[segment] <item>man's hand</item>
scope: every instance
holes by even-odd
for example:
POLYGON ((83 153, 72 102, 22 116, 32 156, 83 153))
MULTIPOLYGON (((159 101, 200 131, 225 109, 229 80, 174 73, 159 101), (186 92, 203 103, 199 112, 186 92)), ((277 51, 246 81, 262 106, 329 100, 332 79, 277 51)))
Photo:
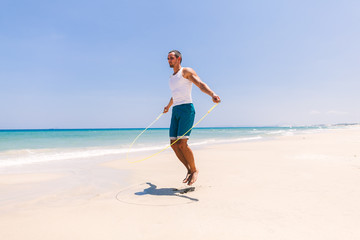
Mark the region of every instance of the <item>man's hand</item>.
POLYGON ((164 107, 163 113, 167 113, 168 112, 170 107, 169 106, 165 106, 167 107, 164 107))
POLYGON ((220 103, 221 101, 220 97, 218 95, 214 94, 212 94, 212 99, 214 103, 220 103))
POLYGON ((164 107, 163 113, 167 113, 172 105, 173 103, 173 99, 172 96, 167 106, 164 107))

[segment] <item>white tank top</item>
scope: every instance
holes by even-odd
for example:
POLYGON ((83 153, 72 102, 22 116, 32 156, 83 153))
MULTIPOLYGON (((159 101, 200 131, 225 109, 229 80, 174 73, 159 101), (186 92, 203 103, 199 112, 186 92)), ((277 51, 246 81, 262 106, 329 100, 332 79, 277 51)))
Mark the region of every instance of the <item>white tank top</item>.
POLYGON ((182 76, 183 68, 181 68, 175 75, 171 75, 170 77, 169 84, 171 91, 172 91, 173 105, 174 106, 182 104, 192 103, 191 91, 192 89, 192 82, 182 76))

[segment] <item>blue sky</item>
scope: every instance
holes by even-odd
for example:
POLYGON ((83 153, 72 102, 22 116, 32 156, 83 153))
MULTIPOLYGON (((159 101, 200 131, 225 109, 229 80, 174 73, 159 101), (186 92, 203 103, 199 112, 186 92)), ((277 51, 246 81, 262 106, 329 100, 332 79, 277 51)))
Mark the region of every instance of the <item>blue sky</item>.
MULTIPOLYGON (((199 75, 222 99, 221 103, 199 126, 246 126, 299 125, 360 122, 359 94, 360 84, 360 27, 360 1, 307 0, 283 1, 195 1, 148 0, 56 1, 13 1, 1 0, 0 8, 0 129, 29 128, 72 128, 145 127, 160 113, 171 97, 168 82, 171 72, 166 59, 169 50, 178 48, 183 54, 183 66, 192 67, 199 75)), ((198 120, 213 104, 210 98, 195 87, 192 92, 198 120)), ((166 114, 154 127, 165 127, 169 125, 170 114, 166 114)))

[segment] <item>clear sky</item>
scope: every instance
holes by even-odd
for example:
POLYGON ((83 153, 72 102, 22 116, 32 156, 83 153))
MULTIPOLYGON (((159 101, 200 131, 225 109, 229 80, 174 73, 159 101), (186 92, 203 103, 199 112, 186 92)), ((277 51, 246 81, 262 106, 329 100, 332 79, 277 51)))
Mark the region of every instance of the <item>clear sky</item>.
MULTIPOLYGON (((0 129, 29 128, 105 128, 144 127, 160 114, 171 96, 167 80, 172 72, 167 63, 167 53, 174 48, 183 53, 183 66, 192 67, 198 74, 222 99, 221 103, 199 126, 248 126, 299 125, 360 122, 360 26, 360 2, 356 0, 292 0, 217 1, 205 0, 180 1, 164 0, 80 0, 49 0, 0 0, 0 129)), ((198 120, 213 105, 211 98, 194 86, 193 98, 198 120)), ((169 112, 153 127, 168 127, 170 119, 169 112)))

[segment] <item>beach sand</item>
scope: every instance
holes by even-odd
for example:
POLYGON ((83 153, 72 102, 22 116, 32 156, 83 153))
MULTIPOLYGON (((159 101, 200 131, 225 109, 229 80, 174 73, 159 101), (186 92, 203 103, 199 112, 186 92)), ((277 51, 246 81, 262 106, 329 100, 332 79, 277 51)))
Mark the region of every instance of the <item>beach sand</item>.
POLYGON ((68 178, 69 174, 50 171, 30 174, 7 174, 0 177, 1 200, 0 211, 0 239, 8 240, 23 239, 67 239, 230 239, 281 240, 360 239, 360 128, 353 127, 348 129, 327 130, 321 133, 280 137, 272 140, 194 147, 194 153, 200 173, 193 192, 182 194, 172 189, 184 187, 182 180, 185 176, 185 169, 170 150, 140 163, 129 163, 124 158, 93 166, 91 182, 71 185, 68 178), (123 182, 119 184, 119 179, 110 177, 108 171, 126 170, 128 174, 123 182), (27 197, 16 198, 14 191, 32 192, 34 188, 38 194, 27 197), (49 191, 49 187, 54 186, 61 186, 49 191))

